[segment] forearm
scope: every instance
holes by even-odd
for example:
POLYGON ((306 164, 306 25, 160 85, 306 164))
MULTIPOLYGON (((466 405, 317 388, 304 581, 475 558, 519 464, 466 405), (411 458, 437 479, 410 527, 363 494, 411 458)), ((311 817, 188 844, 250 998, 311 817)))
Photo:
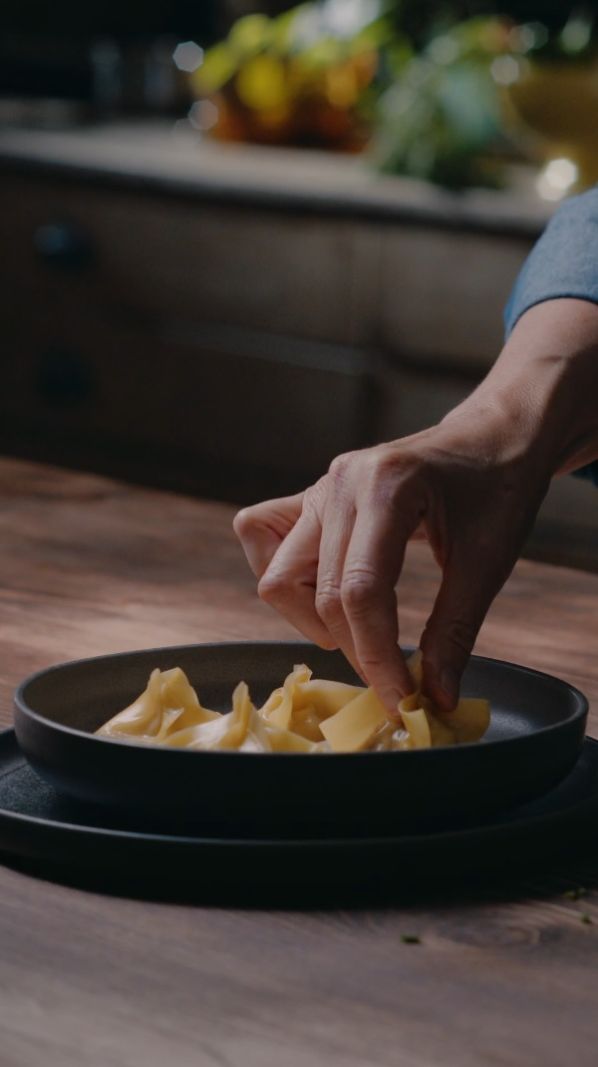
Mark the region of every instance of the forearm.
POLYGON ((598 305, 586 300, 556 299, 537 304, 523 314, 512 331, 499 357, 487 377, 469 398, 447 418, 486 420, 490 450, 496 438, 496 450, 509 459, 526 458, 547 476, 570 471, 598 459, 598 305))

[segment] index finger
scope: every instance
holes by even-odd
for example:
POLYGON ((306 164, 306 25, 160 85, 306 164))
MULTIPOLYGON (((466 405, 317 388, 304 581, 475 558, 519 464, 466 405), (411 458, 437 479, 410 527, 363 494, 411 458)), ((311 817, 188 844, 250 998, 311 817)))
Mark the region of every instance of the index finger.
POLYGON ((402 569, 407 542, 419 524, 421 516, 416 514, 410 509, 403 514, 393 508, 386 508, 382 511, 363 505, 358 511, 346 557, 341 587, 341 597, 352 634, 356 654, 363 673, 391 714, 396 716, 398 701, 413 690, 413 682, 398 643, 399 627, 395 586, 402 569))
POLYGON ((304 492, 288 497, 272 499, 244 508, 235 515, 233 522, 233 528, 240 541, 249 564, 258 580, 262 577, 282 542, 290 532, 301 515, 304 492))
POLYGON ((304 507, 301 516, 277 549, 258 585, 259 595, 312 641, 325 648, 331 649, 337 647, 315 609, 315 595, 318 557, 321 533, 321 524, 317 513, 313 506, 304 507))

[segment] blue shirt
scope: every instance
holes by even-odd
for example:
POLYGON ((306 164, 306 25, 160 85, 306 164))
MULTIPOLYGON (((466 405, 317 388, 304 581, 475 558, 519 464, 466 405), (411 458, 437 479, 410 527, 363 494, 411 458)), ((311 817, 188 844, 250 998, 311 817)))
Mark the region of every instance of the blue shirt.
MULTIPOLYGON (((538 303, 557 298, 576 298, 598 303, 598 186, 585 193, 567 200, 558 210, 524 264, 505 309, 505 324, 507 336, 523 313, 538 303)), ((598 460, 575 473, 590 478, 598 487, 598 460)))

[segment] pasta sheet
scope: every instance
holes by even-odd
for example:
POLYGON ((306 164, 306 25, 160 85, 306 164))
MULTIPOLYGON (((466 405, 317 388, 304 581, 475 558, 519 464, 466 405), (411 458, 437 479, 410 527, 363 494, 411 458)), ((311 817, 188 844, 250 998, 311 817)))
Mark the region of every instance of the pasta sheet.
POLYGON ((491 718, 487 700, 463 698, 451 714, 441 714, 421 692, 421 653, 416 653, 408 662, 414 682, 414 693, 399 702, 400 723, 390 720, 384 707, 372 689, 312 677, 310 669, 305 664, 297 665, 259 709, 252 703, 247 685, 242 681, 233 691, 231 712, 220 713, 204 707, 183 671, 177 667, 166 671, 154 670, 143 693, 127 708, 115 715, 96 732, 99 736, 132 742, 195 750, 234 750, 244 752, 277 752, 310 753, 403 750, 427 748, 479 740, 487 730, 491 718))

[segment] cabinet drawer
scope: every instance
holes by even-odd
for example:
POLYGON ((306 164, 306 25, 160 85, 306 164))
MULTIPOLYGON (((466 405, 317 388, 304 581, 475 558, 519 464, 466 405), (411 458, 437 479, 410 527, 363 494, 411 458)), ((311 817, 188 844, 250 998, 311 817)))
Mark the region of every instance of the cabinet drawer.
POLYGON ((301 218, 290 214, 204 204, 201 200, 149 195, 124 190, 87 188, 58 181, 18 180, 5 175, 0 186, 4 204, 10 204, 0 223, 3 248, 11 248, 11 260, 0 267, 5 293, 12 292, 16 300, 48 288, 67 287, 75 299, 82 292, 149 325, 168 317, 230 324, 340 343, 352 344, 360 328, 359 315, 353 311, 352 281, 359 237, 348 221, 301 218), (80 268, 43 241, 52 227, 69 242, 88 244, 80 268))
POLYGON ((0 363, 4 384, 0 397, 0 418, 47 435, 167 448, 178 450, 188 463, 199 456, 216 467, 219 462, 271 469, 311 478, 322 473, 336 453, 364 445, 374 425, 376 398, 374 380, 363 354, 333 346, 308 344, 241 331, 212 329, 169 336, 119 331, 81 309, 65 319, 60 335, 50 337, 34 322, 0 363))

